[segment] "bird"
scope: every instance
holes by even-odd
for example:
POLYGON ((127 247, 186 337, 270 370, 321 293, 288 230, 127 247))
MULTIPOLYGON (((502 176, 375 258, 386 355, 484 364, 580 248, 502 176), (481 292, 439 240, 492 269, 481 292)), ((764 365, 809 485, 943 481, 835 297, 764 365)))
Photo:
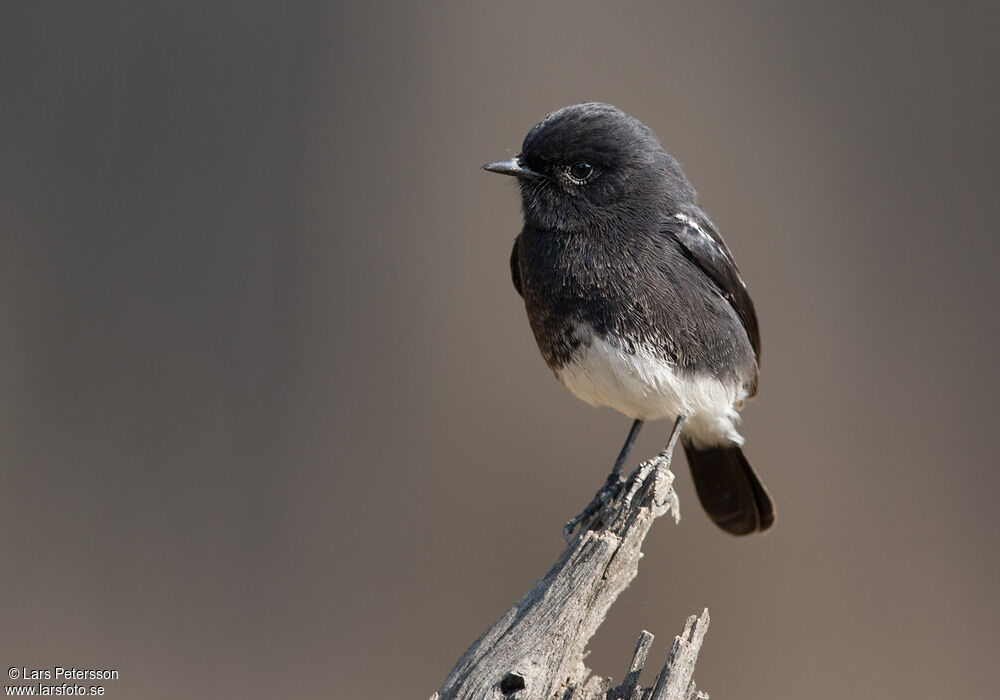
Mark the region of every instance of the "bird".
POLYGON ((740 409, 757 391, 761 349, 759 326, 754 305, 728 246, 698 200, 697 194, 677 160, 666 152, 651 128, 614 106, 596 101, 564 107, 546 116, 526 133, 519 155, 482 166, 485 170, 517 178, 524 224, 515 239, 509 262, 513 285, 523 300, 531 329, 546 364, 568 391, 589 404, 612 408, 634 420, 607 482, 591 504, 563 528, 566 538, 622 487, 624 466, 641 427, 648 421, 670 419, 675 422, 668 449, 672 449, 678 430, 701 505, 716 526, 735 536, 766 532, 775 522, 774 503, 743 452, 744 439, 737 430, 740 409))

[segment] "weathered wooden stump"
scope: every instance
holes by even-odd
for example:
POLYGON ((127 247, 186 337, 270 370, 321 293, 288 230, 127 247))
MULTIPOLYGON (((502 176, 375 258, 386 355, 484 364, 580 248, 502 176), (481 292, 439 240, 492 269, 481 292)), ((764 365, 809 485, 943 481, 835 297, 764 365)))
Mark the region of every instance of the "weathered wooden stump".
POLYGON ((509 699, 524 700, 686 700, 709 697, 696 690, 692 676, 700 647, 709 623, 708 609, 688 619, 681 635, 677 637, 667 660, 651 688, 637 686, 654 636, 645 630, 641 633, 629 668, 620 684, 611 688, 611 679, 592 674, 583 661, 586 646, 604 620, 611 605, 637 574, 641 545, 654 520, 669 511, 679 521, 679 507, 669 466, 674 439, 666 450, 642 464, 628 477, 618 495, 605 505, 582 528, 549 571, 519 601, 466 651, 431 700, 509 699))

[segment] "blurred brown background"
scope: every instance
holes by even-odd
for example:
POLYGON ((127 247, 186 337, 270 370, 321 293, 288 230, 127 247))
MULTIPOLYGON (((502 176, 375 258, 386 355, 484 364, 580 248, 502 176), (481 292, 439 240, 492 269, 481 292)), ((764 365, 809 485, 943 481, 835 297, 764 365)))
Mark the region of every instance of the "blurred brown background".
MULTIPOLYGON (((0 17, 0 520, 0 662, 7 666, 119 668, 122 680, 107 683, 109 698, 248 697, 427 698, 464 649, 544 571, 561 549, 560 527, 599 487, 629 427, 626 417, 583 405, 557 384, 537 353, 506 263, 520 220, 514 184, 478 171, 484 161, 515 154, 527 129, 553 108, 592 98, 612 102, 648 123, 681 161, 736 255, 759 308, 765 347, 760 396, 744 413, 748 450, 779 505, 779 524, 768 537, 738 540, 721 535, 700 512, 682 456, 676 465, 683 522, 654 527, 638 579, 614 607, 588 658, 594 670, 621 678, 639 629, 654 631, 660 663, 686 616, 708 605, 714 618, 696 678, 715 698, 990 697, 1000 645, 997 407, 998 279, 998 24, 992 11, 899 3, 736 3, 707 7, 565 3, 464 5, 123 3, 6 3, 0 17)), ((657 451, 669 430, 665 423, 646 427, 635 456, 657 451)))

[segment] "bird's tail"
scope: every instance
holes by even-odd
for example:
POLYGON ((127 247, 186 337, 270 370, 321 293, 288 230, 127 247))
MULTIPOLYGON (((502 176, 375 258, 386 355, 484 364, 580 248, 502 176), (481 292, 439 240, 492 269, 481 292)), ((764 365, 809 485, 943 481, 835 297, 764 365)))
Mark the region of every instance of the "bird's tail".
POLYGON ((683 444, 698 496, 704 509, 716 525, 733 535, 744 535, 768 530, 774 524, 775 514, 772 500, 738 445, 734 444, 704 447, 696 447, 682 437, 683 444))

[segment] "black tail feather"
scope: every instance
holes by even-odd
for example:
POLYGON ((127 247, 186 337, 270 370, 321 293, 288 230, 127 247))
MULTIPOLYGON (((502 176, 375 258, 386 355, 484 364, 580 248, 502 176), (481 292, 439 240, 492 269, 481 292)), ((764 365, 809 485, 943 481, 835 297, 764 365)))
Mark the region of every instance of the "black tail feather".
POLYGON ((738 445, 695 447, 684 439, 683 444, 697 493, 704 509, 716 525, 735 536, 767 531, 773 524, 775 519, 774 507, 770 497, 738 445))

